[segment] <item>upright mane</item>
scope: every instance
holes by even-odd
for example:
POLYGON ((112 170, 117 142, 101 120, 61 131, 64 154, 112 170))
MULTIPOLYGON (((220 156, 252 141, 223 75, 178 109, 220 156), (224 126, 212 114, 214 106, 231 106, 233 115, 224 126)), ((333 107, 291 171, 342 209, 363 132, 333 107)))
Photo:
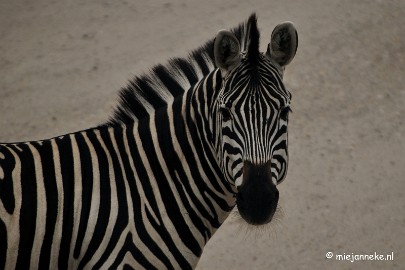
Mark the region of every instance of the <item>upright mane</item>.
MULTIPOLYGON (((175 98, 182 95, 211 72, 217 68, 215 64, 213 50, 214 40, 213 38, 197 49, 192 51, 186 58, 174 58, 170 60, 165 65, 160 64, 152 68, 148 74, 137 76, 119 91, 119 99, 112 116, 104 125, 111 126, 117 124, 127 124, 150 115, 153 111, 172 103, 175 98)), ((239 41, 241 46, 241 51, 258 52, 259 36, 256 14, 253 13, 246 22, 242 23, 231 30, 235 35, 239 41)), ((252 59, 257 56, 252 53, 252 59)))

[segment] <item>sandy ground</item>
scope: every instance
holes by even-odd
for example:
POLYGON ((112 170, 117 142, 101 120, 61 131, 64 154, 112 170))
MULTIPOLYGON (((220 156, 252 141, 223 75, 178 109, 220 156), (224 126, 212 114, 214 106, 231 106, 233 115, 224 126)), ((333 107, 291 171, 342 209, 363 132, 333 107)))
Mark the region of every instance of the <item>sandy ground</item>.
POLYGON ((46 138, 94 126, 106 119, 115 101, 117 90, 134 75, 147 71, 148 67, 174 56, 185 56, 186 52, 202 44, 220 29, 233 27, 246 19, 253 10, 258 13, 262 37, 261 48, 265 48, 275 24, 287 20, 294 21, 299 33, 299 48, 296 58, 286 72, 285 80, 293 95, 293 112, 290 123, 290 169, 286 180, 280 187, 281 201, 285 217, 273 227, 251 232, 234 220, 228 220, 207 245, 197 269, 404 269, 405 265, 405 124, 405 1, 350 1, 346 0, 276 1, 270 0, 248 1, 141 1, 63 1, 41 0, 36 1, 0 1, 0 141, 7 142, 46 138), (335 254, 394 254, 394 261, 341 261, 324 257, 329 250, 335 254))

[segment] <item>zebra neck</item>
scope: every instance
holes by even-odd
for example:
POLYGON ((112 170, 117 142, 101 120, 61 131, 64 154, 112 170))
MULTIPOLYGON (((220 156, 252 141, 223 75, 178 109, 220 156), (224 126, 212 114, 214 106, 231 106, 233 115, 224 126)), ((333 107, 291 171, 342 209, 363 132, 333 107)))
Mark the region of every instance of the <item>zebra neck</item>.
POLYGON ((172 210, 167 207, 174 203, 180 208, 171 215, 169 220, 185 220, 190 219, 185 227, 186 231, 191 229, 191 234, 198 239, 201 247, 205 244, 215 231, 223 222, 234 205, 234 198, 228 183, 222 178, 222 174, 212 153, 199 135, 195 124, 190 117, 190 108, 187 95, 183 97, 175 100, 172 105, 134 123, 133 127, 128 127, 132 131, 131 138, 127 139, 135 168, 138 174, 135 178, 139 179, 142 186, 148 186, 147 190, 152 190, 153 194, 146 194, 146 198, 151 199, 156 207, 150 207, 156 211, 156 216, 160 216, 161 211, 168 213, 172 210), (204 232, 199 238, 195 236, 204 232))

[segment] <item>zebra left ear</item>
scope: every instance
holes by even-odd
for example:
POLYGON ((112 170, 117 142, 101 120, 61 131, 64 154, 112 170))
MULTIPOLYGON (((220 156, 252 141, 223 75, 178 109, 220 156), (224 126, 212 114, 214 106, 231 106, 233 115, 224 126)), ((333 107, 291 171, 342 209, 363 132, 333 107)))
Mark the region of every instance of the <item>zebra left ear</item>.
POLYGON ((282 67, 283 67, 290 63, 294 57, 296 53, 298 45, 298 35, 295 26, 290 22, 285 22, 276 26, 272 33, 270 42, 268 46, 267 53, 266 53, 270 58, 274 60, 282 67))
POLYGON ((241 61, 240 54, 240 45, 238 40, 235 35, 231 32, 226 30, 220 30, 217 35, 214 42, 214 56, 216 65, 220 68, 223 77, 237 65, 241 61))

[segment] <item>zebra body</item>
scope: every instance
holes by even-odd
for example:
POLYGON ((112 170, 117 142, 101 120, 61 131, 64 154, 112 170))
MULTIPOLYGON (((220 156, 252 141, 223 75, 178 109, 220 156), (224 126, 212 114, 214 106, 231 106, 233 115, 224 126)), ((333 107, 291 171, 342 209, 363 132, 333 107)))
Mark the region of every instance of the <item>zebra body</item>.
POLYGON ((1 167, 5 174, 2 180, 6 187, 1 190, 1 195, 16 194, 8 203, 15 205, 2 208, 1 216, 4 227, 0 234, 2 239, 8 239, 6 247, 12 250, 18 250, 18 259, 12 252, 2 252, 3 260, 7 262, 6 269, 23 269, 29 266, 33 269, 56 268, 112 268, 136 262, 135 267, 165 269, 168 265, 179 270, 195 265, 207 241, 224 220, 234 204, 231 186, 222 178, 211 152, 205 150, 194 130, 190 130, 183 116, 172 110, 182 110, 183 100, 177 100, 173 106, 141 120, 129 126, 109 127, 88 130, 43 141, 0 146, 0 152, 5 158, 0 160, 1 167), (173 129, 177 125, 184 126, 176 129, 176 136, 168 137, 167 129, 173 129), (166 143, 169 138, 173 143, 166 143))
MULTIPOLYGON (((270 150, 246 150, 241 153, 232 145, 239 140, 233 131, 237 129, 237 111, 232 111, 235 121, 232 125, 223 113, 224 105, 234 100, 233 110, 248 106, 252 102, 242 101, 243 106, 235 105, 240 98, 226 88, 238 88, 232 84, 243 85, 245 53, 256 27, 256 18, 252 15, 249 21, 234 30, 236 35, 220 32, 215 40, 206 44, 206 48, 194 53, 187 64, 179 60, 172 62, 178 68, 168 72, 167 67, 157 66, 153 76, 136 81, 136 88, 123 89, 122 102, 138 105, 127 107, 119 106, 113 119, 101 126, 47 140, 0 145, 0 269, 123 269, 191 269, 195 267, 206 243, 237 203, 243 219, 252 224, 268 223, 274 213, 278 198, 278 190, 275 204, 269 201, 270 209, 264 218, 262 214, 250 216, 252 206, 243 201, 240 194, 251 194, 249 175, 277 178, 269 186, 272 195, 277 182, 285 178, 286 166, 283 162, 286 154, 286 142, 284 138, 286 119, 276 120, 278 131, 270 128, 266 131, 274 142, 270 150), (218 60, 222 55, 226 59, 229 55, 217 51, 228 44, 228 38, 242 44, 242 60, 233 60, 232 65, 218 60), (256 164, 270 164, 269 155, 279 163, 270 169, 263 165, 263 171, 258 173, 256 164), (168 91, 159 90, 148 92, 154 80, 168 91), (160 76, 163 72, 176 74, 171 77, 160 76), (214 54, 210 51, 214 45, 214 54)), ((271 99, 277 109, 289 106, 290 97, 282 84, 280 72, 264 55, 257 55, 262 61, 256 67, 270 73, 268 81, 275 90, 266 95, 256 94, 256 98, 246 98, 259 103, 271 99)), ((263 109, 261 113, 271 116, 271 105, 268 110, 263 109)), ((239 129, 238 136, 248 136, 239 129)))

